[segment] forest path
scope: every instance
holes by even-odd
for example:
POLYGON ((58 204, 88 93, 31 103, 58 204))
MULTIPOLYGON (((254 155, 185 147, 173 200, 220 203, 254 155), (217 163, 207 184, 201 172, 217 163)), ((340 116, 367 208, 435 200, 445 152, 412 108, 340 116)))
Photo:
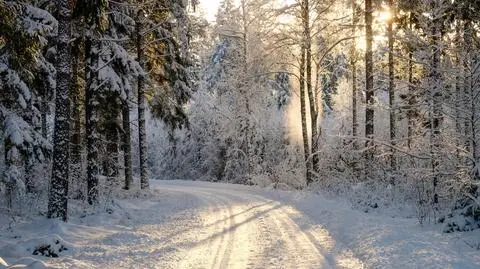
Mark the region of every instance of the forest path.
POLYGON ((197 198, 201 205, 197 213, 202 224, 185 233, 185 239, 190 247, 184 250, 185 254, 176 268, 314 268, 361 268, 361 263, 357 261, 342 264, 336 263, 328 252, 334 241, 329 235, 328 231, 318 226, 308 225, 309 219, 293 207, 280 201, 255 194, 239 186, 220 184, 199 185, 188 182, 171 184, 170 182, 158 182, 153 186, 164 191, 183 193, 197 198))

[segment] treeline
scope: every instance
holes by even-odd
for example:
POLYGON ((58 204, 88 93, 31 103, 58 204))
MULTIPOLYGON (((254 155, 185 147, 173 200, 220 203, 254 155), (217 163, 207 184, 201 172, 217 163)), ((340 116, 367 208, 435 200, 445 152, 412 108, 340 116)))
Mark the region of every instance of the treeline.
POLYGON ((480 1, 446 1, 440 0, 418 1, 387 0, 383 1, 326 1, 300 0, 286 4, 265 0, 223 0, 218 11, 216 23, 212 28, 211 47, 203 58, 203 76, 187 114, 192 120, 192 129, 170 133, 170 140, 158 141, 151 148, 157 148, 156 169, 161 175, 266 185, 286 184, 298 188, 322 188, 348 197, 366 211, 380 207, 413 208, 420 222, 449 220, 447 231, 476 229, 479 224, 479 117, 479 42, 478 29, 480 1))
POLYGON ((198 3, 178 0, 152 1, 63 0, 55 1, 1 1, 0 5, 0 130, 2 146, 0 189, 2 193, 2 210, 15 214, 34 201, 42 203, 48 200, 48 206, 36 205, 35 209, 44 210, 48 207, 47 217, 67 219, 68 199, 81 199, 94 206, 111 191, 120 188, 131 189, 133 180, 132 157, 137 158, 140 189, 149 189, 147 161, 145 114, 148 107, 154 112, 154 116, 163 120, 173 128, 180 128, 187 123, 183 108, 190 95, 195 74, 190 70, 196 65, 189 53, 189 39, 194 35, 187 10, 198 3))

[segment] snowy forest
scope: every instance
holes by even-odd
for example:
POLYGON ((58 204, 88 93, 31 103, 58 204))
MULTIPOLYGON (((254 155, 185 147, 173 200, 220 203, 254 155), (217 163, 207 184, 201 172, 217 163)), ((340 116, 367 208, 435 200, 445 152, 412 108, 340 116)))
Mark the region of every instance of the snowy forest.
MULTIPOLYGON (((0 225, 12 226, 38 218, 67 220, 118 211, 118 201, 124 199, 147 199, 154 194, 156 181, 180 180, 225 183, 273 190, 320 194, 341 198, 363 214, 385 212, 391 217, 405 217, 415 220, 416 226, 432 225, 442 234, 466 234, 461 238, 474 238, 469 234, 480 226, 480 0, 220 0, 213 20, 209 20, 199 5, 210 0, 0 0, 0 220, 0 225)), ((476 240, 466 241, 471 248, 480 249, 480 235, 476 240)))

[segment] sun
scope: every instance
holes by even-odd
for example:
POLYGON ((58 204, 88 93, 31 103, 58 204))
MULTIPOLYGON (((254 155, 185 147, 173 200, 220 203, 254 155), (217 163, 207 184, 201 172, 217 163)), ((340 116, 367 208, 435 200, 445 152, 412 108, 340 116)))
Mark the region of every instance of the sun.
POLYGON ((376 14, 376 19, 381 23, 385 23, 390 21, 392 18, 392 12, 390 10, 386 9, 383 10, 378 12, 377 16, 376 14))

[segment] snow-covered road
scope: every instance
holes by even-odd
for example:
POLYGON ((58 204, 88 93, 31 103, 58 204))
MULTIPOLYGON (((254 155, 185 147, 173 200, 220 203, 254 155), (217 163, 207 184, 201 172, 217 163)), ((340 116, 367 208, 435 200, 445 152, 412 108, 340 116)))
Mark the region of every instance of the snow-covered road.
POLYGON ((452 268, 480 268, 480 253, 464 244, 471 235, 459 234, 447 235, 440 233, 440 226, 420 227, 415 219, 392 218, 372 213, 367 214, 350 208, 349 204, 341 199, 329 199, 306 192, 288 192, 227 184, 184 181, 153 181, 151 194, 135 199, 117 199, 110 213, 81 215, 79 205, 72 207, 72 216, 68 223, 41 218, 18 225, 12 229, 0 230, 0 258, 10 265, 17 263, 30 263, 34 257, 51 266, 65 268, 222 268, 452 268), (65 243, 68 250, 61 252, 59 258, 31 256, 32 248, 47 241, 65 243), (28 260, 15 260, 29 256, 28 260))
MULTIPOLYGON (((187 233, 185 239, 191 242, 191 247, 185 251, 185 256, 175 268, 331 268, 334 261, 326 259, 324 254, 333 242, 325 229, 314 229, 307 225, 299 226, 295 220, 300 220, 304 216, 294 208, 277 201, 236 189, 213 186, 197 186, 193 188, 191 184, 181 185, 161 185, 163 190, 185 193, 198 199, 203 206, 198 213, 202 224, 187 233)), ((356 265, 361 266, 357 261, 356 265)))

